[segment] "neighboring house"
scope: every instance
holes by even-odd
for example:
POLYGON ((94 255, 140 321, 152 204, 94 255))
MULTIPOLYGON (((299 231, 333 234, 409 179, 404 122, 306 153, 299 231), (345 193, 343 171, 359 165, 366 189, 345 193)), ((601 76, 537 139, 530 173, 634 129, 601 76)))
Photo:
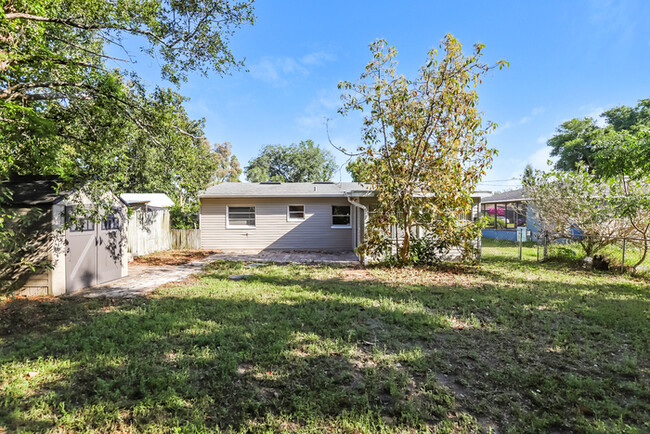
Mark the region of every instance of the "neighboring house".
POLYGON ((525 226, 529 239, 536 239, 538 230, 535 224, 535 216, 527 198, 524 195, 523 189, 518 189, 481 198, 481 216, 487 219, 488 226, 482 232, 482 237, 513 241, 517 241, 517 228, 525 226))
POLYGON ((128 251, 134 256, 140 256, 159 251, 168 250, 172 247, 170 232, 170 217, 169 208, 175 204, 165 193, 124 193, 119 196, 133 211, 129 218, 128 251))
MULTIPOLYGON (((304 183, 288 183, 269 182, 265 183, 225 183, 216 185, 199 194, 201 205, 200 217, 201 247, 205 249, 244 250, 249 249, 256 250, 273 249, 298 250, 352 251, 363 241, 367 209, 374 202, 373 193, 367 184, 322 182, 304 183)), ((475 205, 473 215, 477 216, 480 197, 477 193, 474 197, 475 205)))
POLYGON ((115 195, 108 193, 101 199, 112 206, 112 212, 105 215, 101 222, 95 223, 89 219, 82 219, 75 224, 70 223, 74 208, 80 204, 86 207, 100 206, 79 192, 57 192, 58 179, 54 177, 22 176, 0 184, 11 193, 10 207, 23 215, 30 215, 35 219, 28 229, 30 235, 32 251, 29 256, 21 259, 32 264, 49 263, 49 268, 39 272, 33 272, 28 267, 14 269, 12 275, 2 277, 15 283, 21 295, 61 295, 120 278, 128 275, 128 266, 126 250, 127 208, 115 195))

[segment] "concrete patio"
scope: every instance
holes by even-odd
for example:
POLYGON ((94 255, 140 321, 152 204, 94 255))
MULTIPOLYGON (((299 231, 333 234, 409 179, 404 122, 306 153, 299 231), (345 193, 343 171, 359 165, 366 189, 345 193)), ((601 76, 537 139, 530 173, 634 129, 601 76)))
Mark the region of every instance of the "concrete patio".
POLYGON ((247 250, 243 251, 227 251, 209 256, 203 259, 180 265, 149 266, 145 265, 130 265, 128 276, 111 282, 82 290, 72 295, 89 298, 104 297, 112 298, 145 296, 164 284, 182 280, 201 271, 206 264, 219 260, 243 261, 256 263, 267 262, 315 264, 327 264, 343 266, 354 266, 359 264, 357 257, 353 252, 286 251, 274 250, 259 251, 247 250))

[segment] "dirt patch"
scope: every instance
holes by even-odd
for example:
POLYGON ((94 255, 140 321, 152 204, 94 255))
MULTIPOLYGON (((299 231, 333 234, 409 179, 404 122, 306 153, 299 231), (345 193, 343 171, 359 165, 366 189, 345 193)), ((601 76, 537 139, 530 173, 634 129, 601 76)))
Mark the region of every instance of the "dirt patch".
POLYGON ((168 250, 170 251, 159 252, 146 255, 135 258, 130 264, 131 265, 159 266, 166 265, 182 265, 194 261, 203 259, 208 256, 221 253, 219 250, 168 250))
POLYGON ((362 280, 366 281, 375 280, 375 276, 372 275, 368 270, 364 269, 345 269, 342 273, 342 279, 346 281, 351 281, 362 280))

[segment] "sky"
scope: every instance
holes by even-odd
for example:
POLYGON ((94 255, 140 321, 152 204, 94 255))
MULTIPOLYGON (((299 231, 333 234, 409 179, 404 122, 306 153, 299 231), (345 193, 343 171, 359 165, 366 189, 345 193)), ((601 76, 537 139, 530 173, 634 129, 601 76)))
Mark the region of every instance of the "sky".
MULTIPOLYGON (((206 118, 205 135, 211 143, 230 142, 234 153, 244 166, 268 144, 290 145, 310 138, 334 154, 341 168, 333 177, 333 181, 350 181, 345 169, 346 158, 329 145, 324 119, 328 117, 331 142, 347 149, 355 149, 361 142, 361 115, 343 117, 336 112, 341 104, 338 81, 356 81, 370 58, 369 44, 381 37, 397 48, 398 72, 414 78, 431 48, 438 47, 445 34, 452 33, 463 45, 467 54, 477 42, 485 44, 484 60, 491 64, 502 59, 510 63, 507 69, 491 71, 477 89, 484 118, 500 125, 488 138, 488 145, 499 150, 493 166, 479 186, 483 190, 501 191, 517 187, 525 165, 529 163, 536 169, 546 169, 550 151, 546 143, 560 123, 575 117, 598 116, 603 110, 622 105, 635 105, 639 99, 650 97, 650 0, 502 1, 453 0, 447 1, 257 0, 255 4, 256 24, 238 30, 229 43, 235 56, 245 60, 245 68, 225 77, 192 75, 179 91, 191 99, 185 106, 191 118, 206 118)), ((160 79, 158 60, 141 56, 136 52, 131 53, 138 62, 131 65, 149 85, 172 86, 160 79)))

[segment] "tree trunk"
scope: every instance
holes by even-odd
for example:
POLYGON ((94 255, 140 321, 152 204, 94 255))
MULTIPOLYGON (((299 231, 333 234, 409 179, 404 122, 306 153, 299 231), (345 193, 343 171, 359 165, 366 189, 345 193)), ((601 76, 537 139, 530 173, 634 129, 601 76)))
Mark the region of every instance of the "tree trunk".
POLYGON ((643 254, 641 258, 632 268, 635 270, 645 261, 648 251, 649 246, 648 243, 648 236, 644 237, 644 247, 643 254))
POLYGON ((404 211, 403 215, 404 221, 404 236, 402 244, 400 251, 400 260, 402 264, 407 264, 409 259, 410 241, 410 226, 409 222, 410 218, 408 211, 404 211))

